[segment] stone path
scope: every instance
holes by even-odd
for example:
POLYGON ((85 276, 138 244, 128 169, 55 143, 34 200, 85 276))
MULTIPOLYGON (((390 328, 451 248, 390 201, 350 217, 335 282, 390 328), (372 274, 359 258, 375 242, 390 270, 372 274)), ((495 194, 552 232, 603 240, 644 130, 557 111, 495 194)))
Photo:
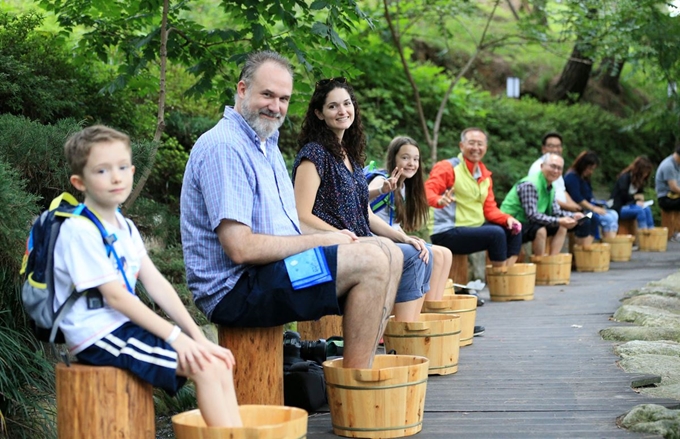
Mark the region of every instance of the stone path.
MULTIPOLYGON (((612 263, 609 271, 601 273, 572 273, 570 285, 536 287, 535 300, 527 302, 489 302, 488 291, 481 292, 487 304, 478 310, 477 323, 486 327, 486 335, 474 339, 473 345, 461 349, 458 373, 446 376, 431 376, 428 381, 423 430, 416 436, 421 439, 448 438, 603 438, 651 437, 618 429, 615 419, 638 404, 655 403, 669 407, 680 406, 680 401, 669 399, 657 399, 638 394, 631 387, 631 382, 641 377, 626 373, 617 366, 618 357, 613 353, 613 343, 601 340, 600 329, 622 324, 608 320, 618 307, 625 292, 663 278, 680 269, 680 243, 670 243, 666 253, 634 252, 631 262, 612 263)), ((329 413, 318 413, 309 418, 308 439, 333 438, 329 413)))

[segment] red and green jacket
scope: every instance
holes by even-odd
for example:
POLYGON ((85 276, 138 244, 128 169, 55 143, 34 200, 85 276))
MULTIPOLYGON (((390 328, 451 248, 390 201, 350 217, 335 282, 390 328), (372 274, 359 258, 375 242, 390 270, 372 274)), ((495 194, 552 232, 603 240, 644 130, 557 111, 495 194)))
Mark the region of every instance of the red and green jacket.
POLYGON ((476 164, 464 159, 460 153, 457 157, 441 161, 435 164, 425 185, 426 194, 429 205, 435 208, 433 234, 441 233, 456 227, 479 227, 486 221, 500 225, 505 226, 510 215, 501 212, 497 205, 493 191, 492 174, 482 162, 478 162, 481 177, 475 179, 472 175, 476 164), (443 208, 436 204, 444 193, 453 187, 456 201, 443 208))

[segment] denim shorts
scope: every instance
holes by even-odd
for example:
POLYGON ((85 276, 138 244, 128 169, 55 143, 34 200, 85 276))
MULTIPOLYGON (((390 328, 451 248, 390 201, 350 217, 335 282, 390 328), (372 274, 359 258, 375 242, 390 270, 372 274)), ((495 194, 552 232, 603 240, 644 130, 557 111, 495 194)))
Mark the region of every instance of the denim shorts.
POLYGON ((176 351, 166 342, 148 331, 131 322, 127 322, 76 355, 79 361, 85 364, 97 366, 111 366, 130 371, 144 381, 162 389, 172 396, 185 384, 187 378, 177 375, 178 364, 176 351))
POLYGON ((267 327, 276 326, 295 321, 316 320, 328 314, 341 315, 344 307, 344 298, 338 298, 336 289, 337 269, 337 246, 322 247, 333 280, 295 291, 292 287, 284 261, 278 261, 263 265, 254 265, 246 269, 235 285, 216 306, 211 316, 211 321, 217 324, 234 327, 267 327))
POLYGON ((424 295, 430 288, 430 280, 432 271, 433 261, 432 251, 430 246, 428 246, 429 258, 429 262, 425 263, 419 256, 419 250, 414 247, 410 244, 397 243, 397 245, 403 253, 404 257, 403 269, 400 283, 397 290, 395 303, 399 303, 406 302, 418 299, 424 295))

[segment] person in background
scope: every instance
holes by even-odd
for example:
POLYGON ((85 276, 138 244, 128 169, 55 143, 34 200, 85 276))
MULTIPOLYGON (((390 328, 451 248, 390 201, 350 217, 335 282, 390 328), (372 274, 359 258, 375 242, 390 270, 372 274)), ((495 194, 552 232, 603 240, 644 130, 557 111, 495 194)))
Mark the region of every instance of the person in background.
POLYGON ((586 212, 589 211, 593 213, 593 220, 590 221, 591 229, 587 237, 577 237, 576 244, 583 245, 588 245, 592 243, 595 237, 599 235, 597 227, 602 226, 604 237, 615 237, 618 230, 618 214, 615 210, 607 209, 606 206, 594 200, 590 178, 600 163, 597 154, 593 151, 582 151, 574 161, 564 177, 566 189, 574 201, 580 205, 586 212))
POLYGON ((521 243, 521 224, 511 215, 501 212, 494 197, 491 173, 482 162, 488 147, 486 133, 479 128, 472 127, 464 130, 461 134, 460 148, 461 153, 456 157, 440 161, 435 164, 425 185, 426 195, 429 205, 435 208, 433 232, 431 236, 432 243, 446 247, 454 254, 467 254, 487 250, 493 266, 510 266, 514 264, 520 251, 521 243))
POLYGON ((655 187, 660 208, 667 211, 676 211, 680 210, 680 139, 676 144, 674 152, 660 163, 656 173, 655 182, 655 187))
POLYGON ((317 82, 306 113, 298 140, 299 150, 294 163, 292 176, 294 184, 296 206, 301 223, 319 230, 335 231, 345 229, 351 231, 360 242, 373 241, 378 237, 385 237, 395 242, 403 254, 403 270, 394 305, 393 313, 398 321, 417 321, 421 309, 424 293, 428 291, 432 267, 430 251, 423 240, 406 234, 391 227, 372 212, 368 202, 368 187, 363 171, 365 146, 366 142, 359 108, 353 89, 344 78, 330 78, 317 82))
MULTIPOLYGON (((541 171, 541 165, 549 152, 561 156, 563 155, 563 143, 561 134, 557 132, 548 132, 543 136, 541 148, 542 154, 531 166, 527 175, 530 175, 541 171)), ((555 197, 561 209, 566 211, 577 212, 582 211, 582 207, 573 201, 570 196, 566 191, 563 176, 561 175, 553 184, 555 191, 555 197)))
MULTIPOLYGON (((501 206, 501 211, 510 214, 522 222, 522 242, 532 242, 532 251, 534 256, 555 255, 560 253, 567 235, 567 231, 577 227, 577 220, 583 217, 583 213, 574 213, 563 211, 558 204, 556 197, 555 181, 562 176, 564 161, 560 155, 553 153, 547 153, 541 166, 541 172, 532 174, 522 179, 513 187, 505 198, 501 206), (546 244, 548 235, 553 237, 549 252, 546 252, 546 244)), ((581 234, 588 234, 588 226, 584 224, 578 228, 586 230, 577 230, 577 237, 581 234)))
POLYGON ((637 156, 634 161, 621 171, 614 186, 610 197, 613 201, 612 209, 619 213, 619 218, 623 220, 636 219, 638 229, 645 229, 654 228, 654 222, 651 210, 649 206, 645 204, 644 189, 653 171, 653 164, 646 156, 637 156))
MULTIPOLYGON (((392 174, 388 176, 385 171, 376 173, 373 179, 369 179, 369 199, 373 212, 394 228, 410 233, 420 230, 427 222, 429 214, 429 208, 425 194, 423 173, 421 163, 421 154, 418 144, 414 139, 404 136, 397 136, 390 143, 387 150, 385 162, 386 169, 393 169, 392 174)), ((434 245, 431 247, 433 255, 433 266, 430 284, 430 289, 426 294, 426 300, 442 300, 452 261, 452 252, 445 247, 434 245)))

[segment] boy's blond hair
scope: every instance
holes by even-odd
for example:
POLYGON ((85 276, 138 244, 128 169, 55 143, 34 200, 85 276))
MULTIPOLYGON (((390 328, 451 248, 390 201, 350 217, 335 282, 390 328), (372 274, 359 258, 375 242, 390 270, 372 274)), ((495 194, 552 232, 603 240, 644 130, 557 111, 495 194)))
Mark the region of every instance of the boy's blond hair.
POLYGON ((90 151, 94 145, 101 143, 106 143, 114 141, 121 141, 131 150, 129 136, 121 132, 103 125, 95 125, 86 128, 70 136, 66 142, 64 148, 65 155, 71 169, 71 174, 76 175, 83 175, 83 171, 88 159, 90 151))

